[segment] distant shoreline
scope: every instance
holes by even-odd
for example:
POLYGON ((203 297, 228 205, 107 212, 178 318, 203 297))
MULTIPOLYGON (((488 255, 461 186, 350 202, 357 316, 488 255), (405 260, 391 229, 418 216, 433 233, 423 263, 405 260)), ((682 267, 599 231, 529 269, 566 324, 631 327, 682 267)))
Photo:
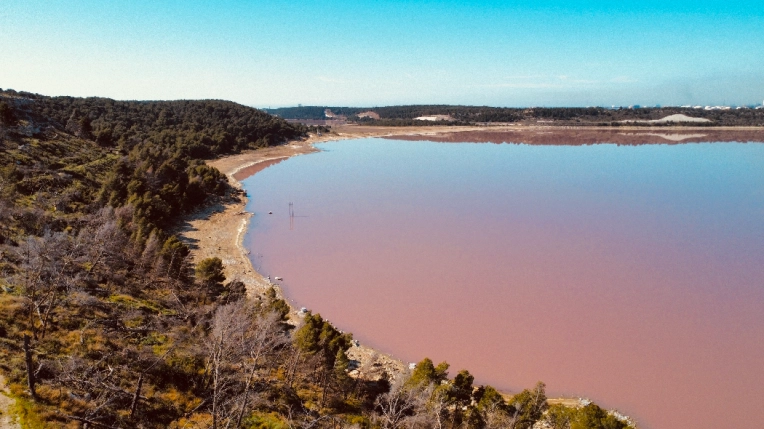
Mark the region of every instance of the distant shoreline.
POLYGON ((448 105, 400 105, 396 106, 356 107, 307 106, 262 109, 289 122, 315 126, 341 126, 348 125, 405 127, 410 126, 556 126, 614 128, 625 126, 669 126, 689 127, 702 125, 713 128, 731 126, 764 126, 764 106, 687 106, 647 107, 634 106, 624 107, 503 107, 448 105))

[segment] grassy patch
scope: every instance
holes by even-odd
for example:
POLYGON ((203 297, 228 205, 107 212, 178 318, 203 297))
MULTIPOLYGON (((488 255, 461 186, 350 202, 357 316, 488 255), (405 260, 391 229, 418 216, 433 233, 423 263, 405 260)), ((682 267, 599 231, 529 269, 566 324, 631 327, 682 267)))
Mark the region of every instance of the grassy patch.
POLYGON ((14 405, 10 409, 11 414, 19 424, 22 429, 44 429, 49 427, 40 415, 40 406, 35 403, 23 395, 12 395, 9 397, 15 401, 14 405))
POLYGON ((256 413, 247 418, 244 423, 244 427, 251 429, 287 429, 290 427, 287 422, 282 419, 278 414, 272 412, 270 413, 256 413))
POLYGON ((155 302, 139 299, 129 295, 121 294, 115 294, 108 297, 109 302, 123 306, 127 308, 140 310, 156 314, 171 315, 175 313, 174 311, 160 306, 155 302))

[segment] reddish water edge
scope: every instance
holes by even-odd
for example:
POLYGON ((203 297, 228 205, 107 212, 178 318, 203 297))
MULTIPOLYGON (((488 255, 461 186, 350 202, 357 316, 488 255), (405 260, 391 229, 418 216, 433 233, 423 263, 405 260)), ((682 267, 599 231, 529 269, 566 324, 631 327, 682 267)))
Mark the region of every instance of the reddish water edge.
POLYGON ((316 311, 363 342, 411 363, 426 356, 451 363, 452 373, 468 368, 479 382, 516 392, 543 379, 551 395, 584 396, 633 416, 643 428, 759 428, 764 420, 764 167, 764 144, 716 143, 628 146, 609 145, 573 146, 502 145, 358 140, 321 145, 323 152, 278 162, 243 182, 251 197, 249 209, 256 213, 247 240, 255 266, 265 274, 283 276, 286 293, 296 304, 316 311), (296 216, 288 216, 291 201, 296 216))

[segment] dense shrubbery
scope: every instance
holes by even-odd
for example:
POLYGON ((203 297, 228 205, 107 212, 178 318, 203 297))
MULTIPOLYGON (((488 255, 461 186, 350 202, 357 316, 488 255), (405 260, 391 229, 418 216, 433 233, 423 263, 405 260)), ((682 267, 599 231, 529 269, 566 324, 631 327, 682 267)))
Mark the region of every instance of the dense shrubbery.
POLYGON ((103 145, 117 145, 128 151, 140 143, 148 141, 154 146, 165 148, 174 146, 178 150, 193 158, 206 158, 234 151, 277 144, 300 135, 300 130, 261 111, 231 102, 214 100, 198 101, 118 101, 101 98, 48 97, 31 94, 20 97, 5 93, 6 103, 30 116, 58 129, 64 129, 80 137, 93 139, 103 145))
POLYGON ((301 135, 303 130, 249 108, 225 102, 120 102, 102 99, 51 98, 7 91, 0 99, 0 370, 6 375, 24 423, 30 427, 133 427, 156 428, 247 427, 251 428, 332 427, 429 428, 433 427, 528 428, 541 419, 555 418, 556 427, 615 428, 612 416, 599 409, 559 410, 548 414, 543 384, 507 399, 490 387, 473 387, 473 378, 466 370, 449 379, 445 362, 436 366, 426 358, 411 373, 387 374, 376 380, 361 376, 368 371, 346 357, 353 337, 337 330, 319 315, 307 313, 296 326, 288 322, 289 307, 272 289, 259 298, 246 299, 244 283, 224 277, 221 258, 205 259, 193 269, 188 263, 189 248, 167 231, 181 215, 213 199, 237 197, 219 172, 203 163, 202 158, 281 142, 301 135), (29 359, 25 358, 25 341, 29 342, 29 359))
POLYGON ((25 125, 16 127, 16 135, 30 137, 21 144, 25 147, 11 159, 5 156, 3 165, 12 165, 14 160, 18 163, 14 170, 5 172, 4 177, 20 194, 30 195, 41 190, 48 191, 62 188, 72 193, 64 207, 76 212, 93 202, 118 207, 129 205, 133 207, 138 227, 135 239, 147 239, 152 233, 159 234, 180 214, 198 206, 211 195, 222 195, 226 189, 225 178, 216 170, 205 165, 203 159, 247 149, 278 144, 303 134, 305 130, 255 109, 224 101, 129 102, 98 98, 48 97, 31 94, 13 94, 5 92, 2 97, 4 124, 10 118, 23 121, 25 125), (109 169, 104 178, 104 168, 109 169))

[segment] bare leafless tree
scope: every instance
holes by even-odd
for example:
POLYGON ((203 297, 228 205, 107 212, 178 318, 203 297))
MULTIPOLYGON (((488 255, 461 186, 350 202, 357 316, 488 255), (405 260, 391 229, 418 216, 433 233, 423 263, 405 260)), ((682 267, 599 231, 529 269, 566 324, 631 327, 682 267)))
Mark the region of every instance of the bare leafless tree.
MULTIPOLYGON (((240 427, 249 402, 249 396, 251 392, 259 370, 263 365, 263 361, 272 356, 275 351, 289 343, 289 338, 284 334, 280 316, 274 312, 257 312, 252 322, 244 344, 244 350, 246 354, 245 363, 246 380, 244 390, 242 394, 240 410, 236 422, 236 427, 240 427)), ((251 307, 242 299, 241 305, 251 307)))
POLYGON ((485 429, 501 429, 513 427, 517 419, 517 414, 510 416, 502 403, 496 402, 491 402, 485 406, 485 407, 481 412, 482 419, 485 424, 485 429))
POLYGON ((44 338, 51 318, 55 311, 67 297, 68 292, 78 279, 73 266, 79 262, 84 250, 83 242, 64 232, 52 233, 47 233, 42 237, 28 237, 21 248, 20 252, 22 263, 18 281, 22 286, 23 296, 27 299, 28 311, 28 321, 35 339, 39 337, 44 338))
POLYGON ((510 404, 512 410, 510 419, 507 428, 512 429, 529 429, 540 419, 544 412, 548 407, 545 391, 545 384, 540 382, 531 390, 525 390, 513 398, 510 404))
POLYGON ((102 265, 107 266, 117 261, 127 243, 127 238, 121 228, 119 228, 114 212, 113 208, 104 208, 90 221, 87 227, 81 230, 78 238, 79 242, 83 244, 85 253, 88 274, 92 273, 94 269, 102 265))
POLYGON ((447 396, 445 391, 440 389, 435 389, 432 394, 428 403, 427 409, 433 428, 442 429, 447 421, 449 404, 447 396))
POLYGON ((154 264, 156 264, 159 259, 158 256, 161 249, 161 243, 159 239, 156 234, 152 233, 147 240, 145 246, 141 255, 139 266, 142 272, 146 266, 150 267, 154 264))
POLYGON ((410 379, 411 373, 407 371, 397 376, 391 385, 390 390, 376 399, 375 404, 380 414, 372 416, 383 429, 433 427, 433 416, 428 411, 428 405, 433 393, 434 385, 418 386, 408 386, 406 382, 410 379))
POLYGON ((265 311, 246 300, 240 300, 219 307, 213 319, 211 332, 207 344, 207 363, 211 384, 209 403, 212 409, 213 428, 224 427, 239 427, 250 406, 256 383, 261 379, 261 370, 267 367, 267 363, 274 352, 289 342, 289 337, 284 333, 279 314, 265 311))
POLYGON ((235 381, 236 366, 241 362, 244 356, 244 342, 251 315, 246 308, 238 303, 220 306, 216 312, 212 324, 212 329, 207 344, 207 370, 211 380, 210 404, 213 421, 212 425, 213 429, 217 429, 220 419, 224 414, 222 406, 228 403, 227 399, 235 381))
POLYGON ((67 418, 99 426, 109 427, 109 423, 103 420, 113 415, 115 409, 120 408, 130 401, 133 395, 121 387, 119 382, 121 374, 118 369, 108 364, 109 354, 97 361, 93 361, 75 357, 67 358, 58 362, 56 381, 67 389, 70 400, 78 404, 77 408, 79 412, 67 418))

